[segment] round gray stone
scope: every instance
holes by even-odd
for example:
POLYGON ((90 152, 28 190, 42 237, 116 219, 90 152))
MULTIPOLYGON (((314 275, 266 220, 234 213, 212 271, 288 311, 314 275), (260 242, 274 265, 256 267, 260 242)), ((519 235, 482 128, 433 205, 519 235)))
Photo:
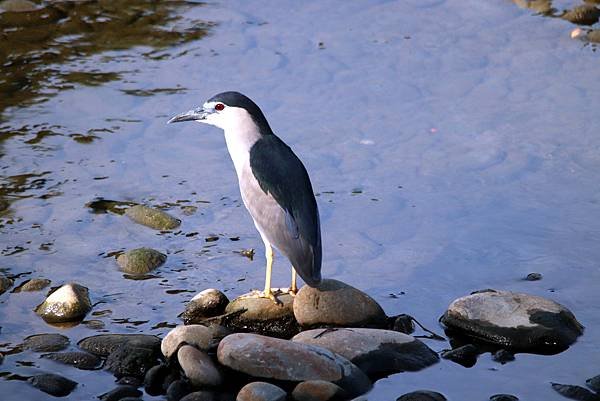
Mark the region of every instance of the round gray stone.
POLYGON ((253 382, 244 386, 239 392, 236 398, 236 401, 285 401, 287 395, 285 391, 279 387, 269 383, 263 382, 253 382))
POLYGON ((297 382, 311 380, 323 380, 333 382, 346 390, 352 396, 364 393, 370 389, 371 383, 364 373, 348 360, 321 347, 248 333, 236 333, 225 337, 219 345, 217 355, 220 363, 234 370, 242 372, 255 377, 262 378, 297 382))
POLYGON ((204 387, 218 387, 223 381, 223 377, 217 366, 207 354, 189 345, 184 345, 179 350, 177 355, 179 364, 184 372, 185 375, 193 385, 199 388, 204 387))
POLYGON ((418 371, 439 361, 438 355, 421 341, 407 334, 389 330, 362 328, 342 328, 338 329, 315 329, 302 332, 295 336, 292 341, 320 346, 346 358, 356 365, 369 376, 389 374, 405 371, 418 371))
POLYGON ((155 269, 160 266, 166 261, 167 257, 166 255, 156 250, 149 248, 139 248, 130 250, 118 256, 117 263, 123 272, 131 274, 145 274, 155 269))
POLYGON ((26 337, 24 340, 22 347, 25 349, 28 349, 35 352, 51 352, 60 351, 68 347, 70 341, 66 336, 56 333, 50 334, 38 334, 26 337))
POLYGON ((171 230, 177 228, 181 224, 180 220, 159 209, 156 209, 141 205, 137 205, 129 208, 125 211, 125 215, 135 222, 157 230, 171 230))
POLYGON ((81 320, 91 309, 91 303, 87 288, 75 283, 69 283, 62 286, 48 296, 45 301, 36 308, 36 313, 42 317, 47 323, 58 323, 81 320))
POLYGON ((161 349, 162 353, 167 359, 174 355, 182 344, 187 344, 192 345, 201 350, 207 351, 215 347, 221 339, 222 330, 218 326, 188 325, 186 326, 182 325, 174 328, 165 336, 161 343, 161 349))
POLYGON ((551 300, 537 296, 506 291, 484 290, 458 299, 452 302, 440 321, 449 328, 465 335, 513 350, 530 352, 553 353, 559 352, 565 349, 575 341, 583 332, 583 327, 569 310, 563 306, 551 300))
POLYGON ((339 281, 331 279, 326 279, 316 288, 306 286, 302 287, 295 298, 293 308, 295 316, 299 324, 304 327, 334 326, 343 327, 385 327, 387 323, 387 317, 379 304, 365 293, 351 286, 339 281))
POLYGON ((328 381, 316 380, 300 382, 294 389, 292 393, 292 398, 296 401, 338 401, 347 400, 348 396, 342 388, 328 381))

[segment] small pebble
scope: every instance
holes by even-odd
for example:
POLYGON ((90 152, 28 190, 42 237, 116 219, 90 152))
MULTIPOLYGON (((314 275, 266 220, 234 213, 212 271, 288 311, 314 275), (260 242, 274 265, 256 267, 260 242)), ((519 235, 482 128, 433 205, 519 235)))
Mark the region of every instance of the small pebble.
POLYGON ((475 345, 471 344, 466 344, 466 345, 450 350, 446 350, 441 353, 441 357, 452 361, 466 367, 470 367, 474 366, 477 360, 479 353, 479 349, 475 345))
POLYGON ((330 382, 319 380, 312 380, 299 383, 294 389, 292 393, 292 398, 296 401, 339 401, 348 399, 348 396, 342 388, 330 382))
POLYGON ((236 401, 284 401, 287 395, 285 391, 279 387, 269 383, 263 382, 253 382, 244 386, 239 392, 236 398, 236 401))
POLYGON ((167 256, 160 252, 150 248, 138 248, 127 251, 117 257, 117 263, 123 272, 131 274, 146 274, 165 263, 167 256))
POLYGON ((393 324, 393 330, 396 331, 407 334, 412 334, 415 330, 415 325, 413 319, 410 315, 405 314, 401 314, 396 317, 393 324))
POLYGON ((525 280, 530 281, 538 281, 542 279, 543 277, 541 273, 533 272, 531 273, 530 273, 526 276, 525 280))
POLYGON ((492 358, 493 360, 502 364, 515 360, 515 357, 513 353, 505 349, 501 349, 492 354, 492 358))
POLYGON ((180 225, 181 221, 178 219, 161 210, 141 205, 137 205, 129 208, 125 211, 125 215, 135 222, 157 230, 170 230, 176 228, 180 225))
POLYGON ((216 289, 207 289, 194 296, 186 306, 184 311, 181 317, 186 324, 197 322, 205 318, 217 316, 223 314, 227 305, 229 304, 229 300, 224 293, 216 289))

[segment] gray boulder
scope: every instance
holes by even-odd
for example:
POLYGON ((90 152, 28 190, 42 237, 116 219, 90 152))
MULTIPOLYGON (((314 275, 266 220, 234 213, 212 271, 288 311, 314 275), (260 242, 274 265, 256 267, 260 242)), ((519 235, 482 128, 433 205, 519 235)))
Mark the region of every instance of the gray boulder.
POLYGON ((452 302, 440 320, 445 325, 452 331, 494 344, 514 351, 529 352, 554 353, 562 351, 574 342, 583 332, 583 327, 567 308, 553 301, 537 296, 527 294, 492 290, 484 290, 458 299, 452 302))
POLYGON ((207 354, 189 345, 185 345, 180 348, 177 354, 179 364, 184 372, 185 376, 189 379, 193 386, 200 388, 205 387, 216 387, 222 384, 223 380, 223 377, 217 366, 207 354))
POLYGON ((135 222, 157 230, 171 230, 176 228, 181 224, 180 220, 159 209, 156 209, 141 205, 136 205, 129 208, 125 211, 125 215, 135 222))
POLYGON ((166 255, 156 250, 149 248, 138 248, 127 251, 117 257, 117 263, 123 272, 131 274, 146 274, 160 266, 166 261, 167 257, 166 255))
POLYGON ((302 332, 295 336, 291 341, 320 346, 346 358, 356 365, 369 376, 378 376, 406 371, 418 371, 439 361, 438 355, 421 341, 409 335, 398 332, 387 330, 363 328, 341 328, 339 329, 316 329, 302 332))
POLYGON ((295 298, 293 308, 296 319, 301 326, 307 328, 312 328, 325 326, 350 327, 373 327, 382 328, 387 326, 387 317, 380 305, 365 293, 345 283, 331 279, 326 279, 316 288, 306 286, 302 287, 295 298))
POLYGON ((224 336, 222 327, 217 326, 189 325, 185 326, 181 325, 174 328, 165 336, 161 343, 161 350, 163 355, 168 359, 175 354, 181 345, 186 344, 192 345, 201 350, 207 351, 216 347, 221 338, 224 336))
POLYGON ((370 389, 371 383, 364 373, 344 357, 337 355, 326 349, 321 347, 248 333, 236 333, 225 337, 219 345, 217 355, 220 363, 234 370, 242 372, 254 377, 295 382, 311 380, 321 380, 330 381, 345 389, 352 396, 362 394, 370 389))
POLYGON ((36 308, 36 313, 42 317, 47 323, 58 323, 82 320, 91 309, 91 303, 87 288, 75 283, 69 283, 62 286, 48 296, 45 301, 36 308))
POLYGON ((263 382, 253 382, 244 386, 239 392, 236 398, 236 401, 285 401, 287 395, 285 391, 279 387, 269 383, 263 382))
POLYGON ((185 324, 189 324, 198 323, 204 319, 220 315, 224 313, 226 307, 229 302, 229 300, 224 293, 216 289, 206 289, 193 297, 186 306, 184 311, 181 316, 185 324))

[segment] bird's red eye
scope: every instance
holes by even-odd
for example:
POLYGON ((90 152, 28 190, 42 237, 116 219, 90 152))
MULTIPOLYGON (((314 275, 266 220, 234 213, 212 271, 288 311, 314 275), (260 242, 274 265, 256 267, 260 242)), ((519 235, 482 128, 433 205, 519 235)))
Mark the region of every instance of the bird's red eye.
POLYGON ((214 108, 218 111, 222 111, 225 107, 225 105, 221 103, 217 103, 214 108))

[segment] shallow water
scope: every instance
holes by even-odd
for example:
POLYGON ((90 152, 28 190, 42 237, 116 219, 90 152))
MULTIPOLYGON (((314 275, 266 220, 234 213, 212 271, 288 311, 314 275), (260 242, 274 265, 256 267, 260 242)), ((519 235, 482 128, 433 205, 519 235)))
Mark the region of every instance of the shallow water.
MULTIPOLYGON (((170 116, 199 105, 218 91, 239 90, 259 103, 276 133, 295 149, 310 173, 322 217, 324 274, 361 288, 380 302, 389 315, 408 313, 439 333, 438 318, 453 299, 482 288, 510 289, 550 297, 571 309, 587 329, 572 348, 556 356, 518 355, 515 361, 501 366, 484 353, 470 370, 445 360, 422 372, 396 374, 377 382, 368 400, 388 400, 421 387, 438 391, 451 400, 485 400, 495 393, 511 393, 523 400, 560 400, 549 382, 583 385, 586 378, 599 374, 600 236, 600 141, 598 52, 568 36, 574 25, 556 18, 545 18, 507 1, 409 0, 305 3, 231 2, 202 4, 162 1, 160 8, 143 1, 106 10, 110 2, 84 3, 53 22, 57 33, 21 32, 21 47, 8 47, 6 36, 0 39, 0 197, 1 269, 16 278, 15 286, 32 277, 51 278, 53 287, 72 280, 89 287, 94 308, 87 320, 100 320, 103 329, 87 323, 66 330, 49 326, 31 310, 44 299, 45 292, 3 294, 0 298, 0 353, 9 350, 31 333, 62 332, 75 342, 98 332, 164 334, 193 294, 208 287, 220 288, 232 297, 263 285, 264 264, 262 243, 240 200, 235 174, 220 130, 192 124, 165 125, 170 116), (159 233, 113 213, 95 213, 84 205, 100 198, 162 206, 184 222, 178 231, 159 233), (127 280, 118 269, 111 253, 142 246, 152 247, 168 254, 168 262, 147 280, 127 280), (521 280, 530 272, 542 272, 544 279, 535 283, 521 280), (257 254, 252 261, 238 253, 252 247, 257 254), (198 207, 193 215, 184 214, 185 206, 198 207), (131 27, 144 16, 139 31, 131 27), (160 36, 157 30, 177 33, 160 36)), ((0 371, 25 376, 44 370, 59 372, 81 384, 67 399, 90 399, 114 387, 110 373, 79 371, 25 352, 6 356, 0 371)), ((0 380, 2 400, 45 399, 45 395, 18 380, 0 380)), ((288 286, 289 266, 279 257, 273 274, 275 286, 288 286)), ((436 352, 449 347, 445 342, 427 341, 436 352)))

